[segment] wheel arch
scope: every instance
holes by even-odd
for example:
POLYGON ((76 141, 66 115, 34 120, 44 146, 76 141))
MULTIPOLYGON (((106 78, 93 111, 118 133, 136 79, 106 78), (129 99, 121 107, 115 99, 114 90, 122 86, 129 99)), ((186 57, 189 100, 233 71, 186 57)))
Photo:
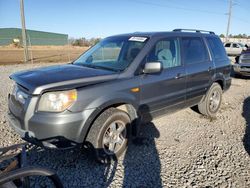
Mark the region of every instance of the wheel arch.
POLYGON ((219 79, 215 81, 214 82, 214 83, 218 83, 223 91, 224 89, 224 84, 223 80, 219 79))
POLYGON ((221 87, 222 90, 226 89, 225 88, 225 83, 226 85, 225 80, 225 78, 223 74, 221 73, 217 73, 219 74, 215 74, 213 77, 212 82, 210 85, 210 87, 211 87, 213 83, 218 83, 221 87))
MULTIPOLYGON (((137 118, 138 118, 138 106, 135 102, 128 99, 122 99, 124 100, 119 99, 115 99, 117 100, 108 101, 104 103, 94 110, 91 114, 86 121, 84 126, 82 130, 81 131, 79 140, 82 144, 86 139, 88 134, 94 122, 100 114, 101 114, 106 110, 110 108, 116 108, 120 110, 125 111, 129 116, 131 120, 132 128, 135 127, 137 118)), ((132 130, 134 133, 133 129, 132 130)))

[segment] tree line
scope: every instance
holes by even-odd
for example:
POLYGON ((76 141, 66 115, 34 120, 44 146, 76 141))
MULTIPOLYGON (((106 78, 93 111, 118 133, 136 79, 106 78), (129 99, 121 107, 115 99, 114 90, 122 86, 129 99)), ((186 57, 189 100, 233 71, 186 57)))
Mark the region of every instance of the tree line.
POLYGON ((87 47, 92 46, 99 42, 101 39, 102 38, 93 38, 87 39, 83 37, 81 38, 75 39, 73 38, 69 39, 70 44, 74 46, 78 46, 87 47))
MULTIPOLYGON (((237 38, 250 39, 250 35, 244 34, 240 34, 234 35, 230 34, 229 37, 230 38, 237 38)), ((223 34, 220 35, 221 38, 225 38, 225 35, 223 34)))

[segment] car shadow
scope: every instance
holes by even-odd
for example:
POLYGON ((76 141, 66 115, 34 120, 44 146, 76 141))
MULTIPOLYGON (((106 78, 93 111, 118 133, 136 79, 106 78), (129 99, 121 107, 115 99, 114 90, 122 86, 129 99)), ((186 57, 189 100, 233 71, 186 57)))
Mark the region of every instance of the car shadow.
POLYGON ((158 130, 152 122, 147 122, 142 125, 141 129, 140 134, 129 146, 124 157, 123 166, 124 166, 124 170, 123 187, 162 187, 161 174, 160 176, 161 169, 161 165, 158 152, 156 147, 155 138, 159 138, 160 134, 158 130))
POLYGON ((231 75, 231 77, 235 79, 248 80, 250 79, 250 76, 240 75, 234 72, 232 72, 231 75))
POLYGON ((243 140, 244 147, 247 153, 250 155, 250 97, 249 97, 245 99, 243 103, 243 109, 242 116, 245 118, 246 122, 245 134, 243 140))
MULTIPOLYGON (((98 163, 95 159, 92 153, 85 150, 79 148, 60 150, 44 149, 44 148, 33 146, 27 153, 28 165, 36 166, 41 167, 47 168, 55 171, 58 175, 63 183, 64 187, 108 187, 112 182, 116 172, 118 163, 117 161, 113 161, 109 163, 103 164, 98 163)), ((33 178, 32 184, 31 182, 32 187, 50 187, 47 179, 41 179, 39 176, 38 178, 33 178)))
POLYGON ((239 78, 243 79, 248 80, 250 79, 250 76, 246 76, 243 75, 239 78))
MULTIPOLYGON (((158 152, 156 146, 155 141, 160 135, 158 130, 152 122, 142 123, 139 137, 133 141, 131 139, 129 142, 128 148, 121 160, 103 164, 97 163, 92 153, 90 152, 77 149, 65 150, 51 150, 33 146, 27 153, 29 165, 31 165, 48 168, 56 171, 65 187, 108 187, 112 183, 113 186, 122 187, 162 187, 160 174, 161 166, 158 152)), ((48 185, 46 180, 35 179, 33 182, 32 187, 40 186, 47 187, 48 185)))

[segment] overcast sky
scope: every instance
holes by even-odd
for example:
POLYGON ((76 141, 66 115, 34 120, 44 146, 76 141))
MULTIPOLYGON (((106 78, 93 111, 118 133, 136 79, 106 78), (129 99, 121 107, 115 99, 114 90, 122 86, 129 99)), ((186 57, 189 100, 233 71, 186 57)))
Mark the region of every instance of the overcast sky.
MULTIPOLYGON (((177 28, 194 28, 215 31, 217 34, 226 33, 228 5, 228 0, 138 0, 24 0, 25 7, 26 25, 27 29, 55 32, 68 34, 72 37, 84 37, 88 38, 95 37, 104 37, 115 34, 139 31, 168 31, 177 28)), ((250 22, 249 18, 250 6, 250 0, 234 0, 230 33, 234 34, 245 33, 250 36, 250 22)), ((0 28, 13 27, 21 27, 20 12, 20 0, 0 0, 0 28)))

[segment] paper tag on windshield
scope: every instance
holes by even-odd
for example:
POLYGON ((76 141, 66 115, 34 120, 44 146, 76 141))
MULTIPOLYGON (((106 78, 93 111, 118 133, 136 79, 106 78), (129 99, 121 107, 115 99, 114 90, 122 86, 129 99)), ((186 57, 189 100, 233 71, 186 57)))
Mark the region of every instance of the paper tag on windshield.
POLYGON ((129 41, 144 42, 147 38, 145 37, 133 37, 129 38, 129 41))

